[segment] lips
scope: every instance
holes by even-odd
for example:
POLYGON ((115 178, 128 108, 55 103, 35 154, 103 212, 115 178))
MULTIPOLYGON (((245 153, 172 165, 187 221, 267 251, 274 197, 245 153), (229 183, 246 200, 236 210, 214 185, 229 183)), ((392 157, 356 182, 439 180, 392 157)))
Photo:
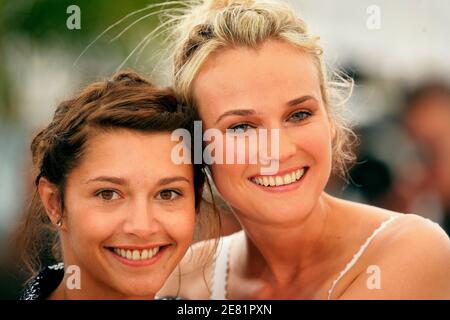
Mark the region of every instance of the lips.
POLYGON ((131 250, 122 248, 118 248, 116 247, 111 249, 118 255, 125 259, 130 260, 136 261, 139 260, 145 260, 150 259, 159 252, 160 248, 161 247, 156 247, 148 249, 138 250, 131 250))
POLYGON ((145 248, 141 248, 125 246, 121 246, 107 247, 107 248, 112 254, 116 258, 123 263, 130 266, 143 266, 147 265, 152 264, 162 255, 165 250, 170 245, 161 245, 157 246, 153 246, 145 248))
POLYGON ((253 183, 260 186, 272 188, 275 187, 286 186, 297 183, 303 177, 307 170, 307 166, 302 168, 296 169, 288 171, 282 174, 276 175, 265 176, 263 175, 251 177, 250 180, 253 183))

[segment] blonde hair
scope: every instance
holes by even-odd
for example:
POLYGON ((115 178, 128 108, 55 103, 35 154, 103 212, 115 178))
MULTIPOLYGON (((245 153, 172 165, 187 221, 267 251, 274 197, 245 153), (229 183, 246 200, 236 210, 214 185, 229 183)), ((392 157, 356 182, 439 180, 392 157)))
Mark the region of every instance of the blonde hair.
POLYGON ((327 67, 323 58, 323 51, 318 42, 319 37, 310 33, 305 22, 297 16, 293 9, 281 1, 265 0, 209 0, 201 1, 195 0, 186 2, 184 9, 178 9, 171 14, 170 10, 166 10, 171 24, 169 37, 172 42, 169 53, 172 65, 172 84, 176 93, 183 102, 196 106, 192 94, 192 84, 201 67, 210 55, 221 48, 237 47, 242 46, 256 48, 269 39, 277 39, 293 45, 311 55, 319 71, 320 85, 323 100, 336 130, 336 136, 333 142, 333 169, 345 179, 348 170, 348 166, 354 159, 352 145, 356 138, 347 119, 343 115, 345 106, 351 94, 353 86, 353 80, 347 77, 342 73, 327 67))

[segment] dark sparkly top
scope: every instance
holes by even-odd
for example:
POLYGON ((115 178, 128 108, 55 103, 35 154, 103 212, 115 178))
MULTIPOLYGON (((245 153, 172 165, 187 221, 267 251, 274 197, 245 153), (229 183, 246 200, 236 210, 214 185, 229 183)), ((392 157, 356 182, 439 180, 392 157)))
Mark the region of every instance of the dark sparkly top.
POLYGON ((64 277, 64 263, 59 263, 54 265, 48 266, 42 269, 37 276, 28 283, 19 299, 20 300, 45 300, 50 296, 53 291, 55 291, 63 279, 64 277))
MULTIPOLYGON (((44 300, 48 298, 54 290, 55 291, 63 279, 64 277, 64 263, 59 263, 54 265, 48 266, 41 270, 37 276, 28 283, 19 299, 20 300, 44 300)), ((183 298, 179 297, 161 296, 157 296, 154 300, 183 300, 183 298)))

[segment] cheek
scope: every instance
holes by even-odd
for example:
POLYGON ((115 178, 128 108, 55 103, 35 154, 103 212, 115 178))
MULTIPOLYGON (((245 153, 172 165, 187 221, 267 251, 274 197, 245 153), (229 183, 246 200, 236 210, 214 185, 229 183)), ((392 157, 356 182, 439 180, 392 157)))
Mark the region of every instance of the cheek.
POLYGON ((107 212, 103 209, 100 209, 88 201, 79 200, 76 203, 72 202, 73 206, 68 206, 67 223, 67 234, 69 237, 72 248, 79 254, 93 250, 95 250, 113 235, 116 229, 118 222, 114 217, 115 215, 111 212, 107 212))
POLYGON ((294 133, 296 137, 298 147, 302 150, 309 155, 318 163, 326 164, 331 163, 332 149, 332 136, 330 128, 327 124, 312 124, 307 130, 303 130, 300 128, 294 133))
POLYGON ((196 217, 195 206, 195 202, 193 198, 192 200, 183 202, 182 206, 168 210, 165 208, 161 208, 160 212, 160 216, 158 219, 165 233, 181 247, 187 247, 191 244, 195 226, 196 217))
POLYGON ((229 193, 233 193, 236 187, 237 189, 242 181, 244 175, 245 169, 245 165, 233 164, 212 164, 211 169, 212 177, 214 184, 219 192, 221 194, 225 196, 229 193))
POLYGON ((170 218, 165 219, 164 226, 165 224, 165 229, 172 239, 176 240, 177 243, 181 245, 182 244, 189 245, 190 240, 193 235, 193 232, 195 224, 195 210, 187 212, 182 212, 179 214, 170 218))

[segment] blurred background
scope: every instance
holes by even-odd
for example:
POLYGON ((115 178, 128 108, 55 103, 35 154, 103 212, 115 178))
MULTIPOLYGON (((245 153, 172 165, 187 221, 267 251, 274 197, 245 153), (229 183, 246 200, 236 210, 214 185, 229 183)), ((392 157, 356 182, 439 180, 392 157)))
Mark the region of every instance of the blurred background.
MULTIPOLYGON (((348 184, 337 178, 332 178, 327 190, 337 196, 402 212, 420 214, 437 222, 450 234, 450 0, 377 0, 375 5, 370 0, 291 0, 290 2, 308 23, 312 31, 320 35, 328 63, 340 68, 355 79, 356 86, 349 104, 348 114, 361 141, 355 150, 358 156, 357 163, 351 170, 348 184)), ((96 0, 18 0, 12 1, 0 0, 0 299, 14 299, 21 290, 23 275, 18 271, 9 240, 11 234, 26 209, 32 190, 29 144, 34 131, 49 121, 58 102, 74 92, 82 85, 108 76, 119 68, 132 68, 150 76, 156 83, 167 84, 167 77, 162 59, 164 54, 161 36, 146 44, 145 37, 161 24, 157 14, 158 7, 141 10, 147 6, 161 1, 138 0, 118 1, 96 0), (137 12, 109 30, 77 60, 85 48, 106 29, 132 12, 137 12), (72 4, 80 9, 80 21, 73 20, 75 11, 68 10, 72 4)), ((226 223, 224 233, 230 232, 235 227, 231 221, 228 228, 226 223)))

